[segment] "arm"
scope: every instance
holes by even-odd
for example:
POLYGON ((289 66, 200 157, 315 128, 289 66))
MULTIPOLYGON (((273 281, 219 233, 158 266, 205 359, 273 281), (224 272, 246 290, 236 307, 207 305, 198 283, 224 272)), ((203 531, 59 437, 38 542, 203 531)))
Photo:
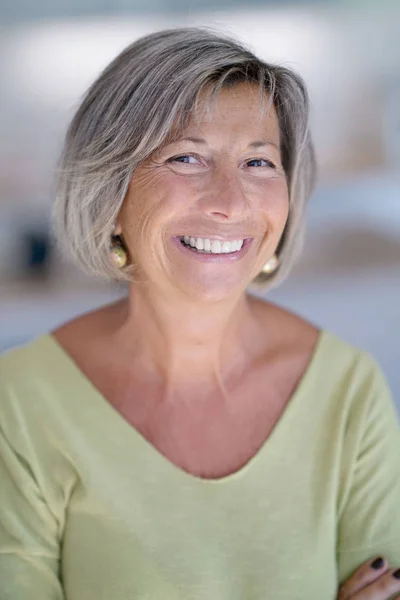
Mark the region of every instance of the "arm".
POLYGON ((370 358, 366 357, 368 364, 368 373, 363 384, 357 392, 357 400, 348 422, 343 460, 341 489, 338 501, 338 573, 341 584, 361 564, 373 556, 382 555, 389 561, 390 566, 400 567, 400 430, 395 407, 388 388, 380 370, 370 358))
POLYGON ((44 500, 26 457, 15 449, 3 430, 0 423, 0 599, 5 600, 62 600, 63 596, 62 588, 59 578, 59 544, 57 540, 57 521, 44 500))

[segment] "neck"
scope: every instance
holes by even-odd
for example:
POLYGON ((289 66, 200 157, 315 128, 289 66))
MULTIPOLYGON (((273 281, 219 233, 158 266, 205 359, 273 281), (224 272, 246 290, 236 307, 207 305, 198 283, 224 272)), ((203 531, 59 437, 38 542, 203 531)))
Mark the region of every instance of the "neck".
POLYGON ((249 363, 256 350, 255 343, 258 338, 259 328, 250 297, 243 293, 239 298, 215 302, 201 302, 188 298, 173 302, 148 288, 132 285, 124 321, 118 332, 118 342, 124 353, 141 371, 163 382, 166 389, 184 389, 195 384, 203 386, 202 389, 213 388, 223 385, 230 379, 230 375, 241 373, 249 363))

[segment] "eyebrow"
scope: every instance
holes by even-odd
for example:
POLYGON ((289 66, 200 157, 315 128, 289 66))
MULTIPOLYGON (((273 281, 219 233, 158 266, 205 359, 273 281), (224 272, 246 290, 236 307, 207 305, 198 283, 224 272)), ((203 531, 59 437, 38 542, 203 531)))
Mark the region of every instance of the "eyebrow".
POLYGON ((278 150, 279 150, 279 147, 273 142, 260 140, 256 140, 256 141, 250 143, 248 147, 256 149, 261 147, 272 146, 278 150))
MULTIPOLYGON (((271 146, 278 150, 280 149, 276 144, 270 141, 256 140, 248 144, 249 148, 255 149, 263 147, 271 146)), ((170 143, 176 143, 188 141, 198 145, 205 145, 207 144, 206 140, 202 138, 192 137, 187 137, 183 138, 177 138, 170 143)))

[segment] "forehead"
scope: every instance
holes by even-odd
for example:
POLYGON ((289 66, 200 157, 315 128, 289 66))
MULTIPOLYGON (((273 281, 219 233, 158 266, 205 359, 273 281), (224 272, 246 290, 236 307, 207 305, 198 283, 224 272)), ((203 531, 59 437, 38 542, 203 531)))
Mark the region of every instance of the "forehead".
POLYGON ((212 120, 228 117, 233 111, 236 117, 241 115, 245 116, 250 115, 261 122, 277 119, 276 110, 270 95, 259 85, 245 82, 231 86, 226 86, 219 90, 208 89, 199 94, 198 100, 194 109, 192 118, 197 119, 199 118, 212 120))
POLYGON ((188 132, 200 129, 206 129, 212 131, 213 126, 217 125, 234 130, 248 130, 250 135, 254 130, 266 132, 279 139, 279 123, 276 109, 271 98, 266 91, 257 84, 246 82, 224 87, 217 90, 210 85, 199 93, 193 106, 175 125, 170 133, 169 140, 178 139, 188 132))

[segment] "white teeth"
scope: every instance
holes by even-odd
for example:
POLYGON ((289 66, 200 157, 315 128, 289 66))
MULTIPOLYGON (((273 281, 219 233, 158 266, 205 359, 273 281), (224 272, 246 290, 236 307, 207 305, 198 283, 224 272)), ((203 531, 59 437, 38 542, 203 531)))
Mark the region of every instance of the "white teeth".
POLYGON ((244 240, 236 240, 228 241, 212 240, 205 238, 190 236, 185 235, 181 238, 185 244, 190 246, 198 251, 202 252, 218 254, 226 253, 230 253, 239 251, 243 247, 244 240))
POLYGON ((205 239, 204 242, 204 251, 209 252, 211 251, 211 243, 209 239, 205 239))
POLYGON ((214 240, 211 245, 211 252, 217 254, 217 253, 221 253, 221 242, 218 240, 214 240))

